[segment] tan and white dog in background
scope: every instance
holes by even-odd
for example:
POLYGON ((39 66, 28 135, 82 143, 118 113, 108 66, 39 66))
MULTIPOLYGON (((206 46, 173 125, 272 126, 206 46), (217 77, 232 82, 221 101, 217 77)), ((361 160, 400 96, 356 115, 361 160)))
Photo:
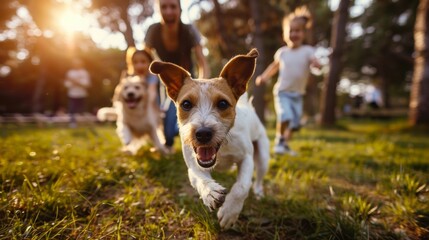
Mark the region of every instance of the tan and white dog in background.
MULTIPOLYGON (((113 101, 114 112, 117 114, 116 125, 116 132, 123 145, 123 150, 131 153, 135 155, 143 143, 143 137, 149 137, 154 147, 163 153, 167 153, 167 150, 161 142, 158 135, 160 124, 160 115, 159 110, 154 103, 149 102, 150 97, 149 95, 154 93, 148 92, 147 83, 137 76, 128 76, 122 78, 120 82, 116 87, 114 92, 113 101)), ((112 113, 108 111, 104 111, 108 114, 112 113)), ((100 120, 103 116, 98 116, 100 120)), ((101 113, 96 115, 103 115, 101 113)))
POLYGON ((187 71, 175 64, 156 61, 151 64, 150 69, 152 73, 158 74, 162 82, 166 87, 168 95, 176 103, 183 154, 188 170, 188 174, 191 185, 197 190, 205 205, 212 210, 219 208, 217 214, 221 228, 229 228, 236 222, 243 207, 244 202, 252 185, 252 179, 254 168, 256 172, 253 190, 257 197, 263 196, 263 178, 267 171, 269 158, 269 141, 265 129, 248 100, 245 93, 248 82, 254 72, 258 52, 254 48, 246 55, 239 55, 233 58, 225 65, 218 78, 208 79, 192 79, 187 71), (212 178, 210 173, 211 169, 220 170, 226 170, 236 164, 238 168, 238 173, 236 181, 229 192, 212 178))

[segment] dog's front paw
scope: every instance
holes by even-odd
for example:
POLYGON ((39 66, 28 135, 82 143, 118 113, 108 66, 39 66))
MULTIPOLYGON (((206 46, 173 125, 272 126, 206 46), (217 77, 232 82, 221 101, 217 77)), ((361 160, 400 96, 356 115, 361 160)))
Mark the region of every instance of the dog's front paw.
POLYGON ((220 225, 222 229, 228 229, 232 227, 237 220, 242 209, 243 205, 243 203, 230 201, 226 200, 224 204, 219 210, 217 214, 219 222, 220 225))
POLYGON ((225 200, 225 197, 227 193, 226 189, 217 183, 215 182, 211 182, 206 185, 206 189, 201 196, 203 202, 211 211, 221 207, 225 200))
POLYGON ((264 197, 264 193, 263 186, 261 185, 255 184, 253 187, 253 191, 256 199, 259 200, 263 198, 264 197))
POLYGON ((164 155, 170 155, 174 153, 174 148, 172 147, 167 147, 163 146, 160 148, 160 152, 164 155))
POLYGON ((121 148, 121 152, 127 155, 134 155, 134 153, 128 146, 124 146, 121 148))
POLYGON ((121 149, 122 152, 129 155, 136 155, 138 152, 140 148, 140 146, 135 144, 130 144, 123 146, 121 149))

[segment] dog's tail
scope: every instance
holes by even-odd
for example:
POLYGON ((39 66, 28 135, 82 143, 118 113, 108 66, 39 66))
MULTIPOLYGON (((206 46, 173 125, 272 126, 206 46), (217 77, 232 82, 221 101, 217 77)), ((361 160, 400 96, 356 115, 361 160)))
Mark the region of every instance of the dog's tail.
POLYGON ((116 121, 118 116, 116 109, 112 107, 102 107, 104 108, 100 108, 97 112, 97 119, 102 122, 109 121, 116 121))

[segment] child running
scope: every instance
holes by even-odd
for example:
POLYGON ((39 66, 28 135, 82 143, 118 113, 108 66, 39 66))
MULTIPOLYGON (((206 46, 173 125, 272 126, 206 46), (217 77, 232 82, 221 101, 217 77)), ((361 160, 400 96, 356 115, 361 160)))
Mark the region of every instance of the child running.
POLYGON ((300 121, 303 110, 303 96, 305 93, 307 81, 310 73, 310 66, 320 68, 320 65, 314 56, 315 49, 311 46, 305 44, 306 30, 311 27, 311 15, 306 7, 302 7, 297 9, 292 13, 284 17, 282 25, 283 31, 283 39, 287 45, 278 49, 274 56, 274 60, 261 75, 256 78, 256 86, 266 82, 275 74, 279 72, 278 79, 274 86, 273 90, 275 111, 277 116, 276 121, 276 130, 275 145, 273 150, 275 154, 288 154, 293 156, 297 153, 289 148, 289 142, 292 138, 293 131, 299 130, 300 126, 300 121))

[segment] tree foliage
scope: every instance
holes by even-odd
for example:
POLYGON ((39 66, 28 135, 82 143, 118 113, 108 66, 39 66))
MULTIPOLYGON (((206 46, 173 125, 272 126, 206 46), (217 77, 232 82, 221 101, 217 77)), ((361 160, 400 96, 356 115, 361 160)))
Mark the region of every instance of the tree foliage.
MULTIPOLYGON (((1 101, 0 112, 21 111, 28 112, 28 106, 33 102, 41 101, 41 111, 55 109, 64 105, 64 101, 60 100, 63 89, 61 81, 69 59, 72 55, 82 56, 94 74, 96 86, 101 88, 103 79, 110 79, 112 84, 123 65, 123 53, 118 50, 101 50, 88 35, 76 33, 73 37, 78 44, 68 50, 67 43, 71 40, 58 26, 58 17, 62 10, 72 3, 91 3, 82 5, 86 13, 97 17, 99 27, 109 31, 122 33, 128 46, 136 45, 135 30, 143 27, 145 22, 154 12, 152 0, 86 0, 69 1, 47 0, 1 0, 0 5, 0 67, 3 72, 11 70, 9 74, 0 75, 0 95, 1 101), (109 63, 113 70, 94 62, 107 60, 108 56, 115 56, 115 61, 109 63), (26 96, 37 95, 38 90, 39 97, 33 96, 33 101, 29 101, 17 96, 19 92, 25 92, 26 96), (23 19, 22 8, 28 11, 30 19, 23 19), (58 100, 59 104, 50 104, 58 100)), ((403 0, 391 1, 373 0, 368 3, 360 13, 356 14, 354 10, 364 1, 353 1, 350 10, 352 14, 348 24, 344 56, 343 54, 344 68, 340 76, 356 81, 374 82, 380 86, 386 103, 393 106, 404 103, 408 100, 414 61, 414 40, 413 29, 419 0, 403 0), (362 29, 361 33, 355 35, 356 29, 362 29)), ((209 0, 194 0, 192 7, 198 8, 200 15, 195 23, 206 40, 212 72, 219 72, 226 61, 234 55, 244 53, 253 47, 258 47, 261 53, 255 75, 259 74, 273 59, 274 52, 283 45, 281 23, 282 17, 302 5, 307 5, 314 18, 313 27, 308 39, 308 43, 326 47, 330 45, 333 14, 328 1, 292 0, 269 0, 265 1, 249 0, 233 0, 229 1, 209 0)), ((264 89, 259 89, 250 83, 251 94, 255 94, 254 103, 261 104, 256 111, 264 113, 272 98, 271 89, 275 79, 264 89)), ((321 88, 317 81, 322 78, 311 79, 313 89, 308 91, 314 100, 304 102, 319 102, 317 98, 321 88)), ((93 103, 108 104, 110 97, 101 101, 102 96, 93 96, 93 103)), ((338 104, 335 108, 342 107, 338 104)))
POLYGON ((92 0, 92 10, 97 13, 98 19, 101 27, 110 29, 113 32, 120 32, 123 34, 128 46, 134 46, 136 45, 133 32, 133 25, 141 24, 149 17, 153 15, 154 10, 153 9, 152 1, 148 0, 92 0), (133 8, 132 14, 130 14, 130 9, 133 8))
MULTIPOLYGON (((207 39, 207 47, 210 52, 210 58, 215 60, 217 65, 211 67, 219 69, 224 61, 237 54, 245 52, 252 47, 253 42, 254 20, 251 15, 250 5, 248 0, 237 0, 229 1, 219 4, 218 1, 205 1, 199 1, 199 4, 205 3, 209 3, 213 6, 208 9, 201 7, 201 16, 196 22, 198 28, 207 39)), ((267 56, 267 62, 260 64, 267 65, 272 61, 274 53, 279 47, 285 44, 282 38, 282 32, 281 23, 283 16, 299 6, 307 4, 313 14, 315 19, 315 23, 312 43, 322 42, 328 39, 330 28, 330 18, 332 14, 329 9, 327 3, 323 1, 292 1, 270 0, 259 5, 258 14, 259 12, 261 20, 260 22, 263 40, 267 56)))
POLYGON ((409 79, 407 77, 412 70, 413 64, 413 60, 412 55, 414 51, 413 28, 415 20, 415 16, 418 0, 412 0, 410 1, 402 0, 400 1, 374 1, 362 14, 351 19, 351 24, 360 24, 363 30, 361 35, 357 37, 349 37, 346 59, 347 71, 354 73, 348 76, 355 80, 368 78, 375 79, 377 85, 379 85, 382 91, 386 106, 390 106, 390 97, 391 93, 396 95, 402 92, 403 97, 405 86, 410 84, 409 79))
POLYGON ((80 33, 75 33, 72 40, 76 43, 72 49, 67 44, 70 39, 70 35, 65 35, 58 26, 58 15, 65 6, 65 3, 54 0, 26 1, 6 0, 0 2, 0 6, 3 10, 0 19, 0 34, 7 37, 4 41, 0 41, 0 68, 10 70, 8 74, 0 75, 0 113, 7 113, 16 112, 27 113, 32 111, 41 112, 55 112, 65 108, 66 104, 66 96, 63 84, 64 75, 69 66, 69 61, 72 56, 78 56, 82 58, 92 77, 92 86, 91 93, 98 89, 97 94, 90 98, 89 109, 109 105, 114 86, 118 80, 120 70, 123 66, 124 52, 117 50, 107 50, 99 49, 89 37, 80 33), (23 11, 28 10, 28 16, 19 15, 18 11, 23 11))

